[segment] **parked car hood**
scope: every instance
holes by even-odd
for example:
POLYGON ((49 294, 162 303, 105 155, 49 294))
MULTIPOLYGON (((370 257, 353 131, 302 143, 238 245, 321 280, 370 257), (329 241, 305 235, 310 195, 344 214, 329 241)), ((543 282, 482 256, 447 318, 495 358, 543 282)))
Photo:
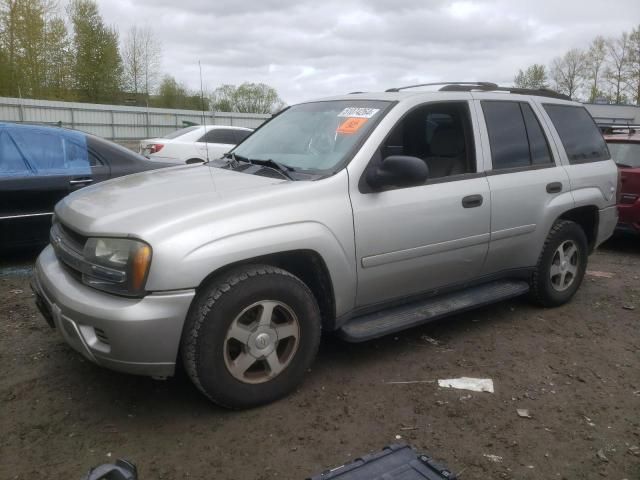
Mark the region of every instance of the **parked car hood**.
POLYGON ((179 224, 181 220, 208 213, 234 203, 248 201, 290 182, 284 180, 214 168, 204 164, 168 168, 121 177, 77 191, 61 200, 56 206, 55 213, 57 218, 80 233, 87 235, 134 236, 143 237, 151 232, 179 224))

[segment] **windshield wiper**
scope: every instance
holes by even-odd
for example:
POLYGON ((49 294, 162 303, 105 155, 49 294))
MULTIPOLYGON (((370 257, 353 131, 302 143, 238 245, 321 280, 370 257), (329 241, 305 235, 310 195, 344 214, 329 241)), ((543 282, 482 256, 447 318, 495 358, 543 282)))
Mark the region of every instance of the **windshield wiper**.
POLYGON ((253 163, 251 160, 245 157, 238 155, 237 155, 233 152, 227 152, 223 154, 223 158, 228 159, 229 159, 229 164, 234 168, 236 167, 239 161, 245 161, 243 162, 253 163))
POLYGON ((264 159, 266 160, 258 159, 247 159, 250 163, 259 165, 267 167, 278 171, 284 175, 287 178, 291 180, 295 180, 290 173, 291 172, 295 171, 295 168, 285 165, 271 159, 264 159))
POLYGON ((238 162, 245 162, 254 165, 258 165, 273 169, 281 173, 287 178, 291 180, 295 180, 289 173, 295 171, 295 168, 280 163, 271 159, 252 159, 239 155, 237 155, 233 152, 228 152, 223 155, 223 158, 229 159, 229 163, 234 169, 238 162))

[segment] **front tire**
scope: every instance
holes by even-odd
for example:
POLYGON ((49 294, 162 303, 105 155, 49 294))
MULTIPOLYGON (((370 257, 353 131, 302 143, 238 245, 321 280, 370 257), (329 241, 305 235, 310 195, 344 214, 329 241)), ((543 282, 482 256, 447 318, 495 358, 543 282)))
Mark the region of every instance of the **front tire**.
POLYGON ((532 279, 531 290, 534 300, 541 305, 547 307, 554 307, 562 305, 569 301, 577 291, 583 279, 586 269, 588 257, 588 244, 586 236, 582 228, 574 222, 566 220, 560 220, 554 224, 546 240, 532 279))
POLYGON ((212 401, 224 407, 236 409, 253 407, 271 402, 286 395, 300 383, 316 355, 320 340, 321 320, 318 305, 311 291, 302 281, 285 270, 267 265, 251 265, 232 270, 203 289, 198 295, 187 317, 182 340, 182 357, 186 372, 195 385, 212 401))

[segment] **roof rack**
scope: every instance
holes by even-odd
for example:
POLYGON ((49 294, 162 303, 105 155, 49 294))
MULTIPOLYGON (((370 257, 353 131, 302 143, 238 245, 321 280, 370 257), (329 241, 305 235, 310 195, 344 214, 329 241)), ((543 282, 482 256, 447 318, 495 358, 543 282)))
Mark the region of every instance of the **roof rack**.
POLYGON ((547 88, 534 89, 530 89, 514 87, 501 87, 494 83, 488 82, 439 82, 435 83, 422 84, 387 89, 386 92, 398 92, 405 89, 427 86, 432 86, 443 85, 438 91, 471 91, 475 90, 486 91, 501 91, 516 94, 540 96, 565 100, 572 100, 569 96, 547 88))
POLYGON ((431 86, 446 85, 444 86, 454 85, 462 87, 479 88, 499 88, 497 84, 489 82, 436 82, 430 83, 418 84, 406 86, 387 89, 386 92, 398 92, 401 90, 427 86, 431 86))

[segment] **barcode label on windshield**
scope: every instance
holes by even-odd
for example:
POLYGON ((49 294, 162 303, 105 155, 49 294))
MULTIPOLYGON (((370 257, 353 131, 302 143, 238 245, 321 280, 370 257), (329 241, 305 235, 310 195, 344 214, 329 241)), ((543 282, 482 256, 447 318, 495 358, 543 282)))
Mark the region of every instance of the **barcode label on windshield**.
POLYGON ((380 109, 372 108, 352 107, 348 107, 342 110, 338 115, 338 117, 359 118, 372 118, 376 113, 380 111, 380 109))

